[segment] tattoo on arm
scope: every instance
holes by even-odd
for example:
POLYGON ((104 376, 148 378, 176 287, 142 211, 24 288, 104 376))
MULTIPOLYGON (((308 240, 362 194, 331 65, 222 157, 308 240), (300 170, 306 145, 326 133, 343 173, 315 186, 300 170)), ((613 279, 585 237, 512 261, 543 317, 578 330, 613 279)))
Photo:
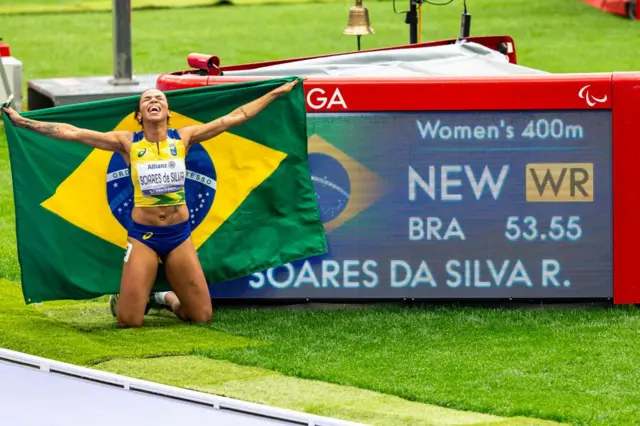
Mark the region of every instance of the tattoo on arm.
POLYGON ((126 152, 126 140, 125 132, 99 132, 87 129, 83 129, 66 123, 44 122, 25 118, 21 118, 15 125, 49 137, 60 140, 79 142, 92 147, 113 152, 126 152))
POLYGON ((34 120, 25 119, 22 124, 22 127, 36 132, 41 134, 55 138, 61 136, 61 131, 59 123, 45 123, 33 121, 34 120))

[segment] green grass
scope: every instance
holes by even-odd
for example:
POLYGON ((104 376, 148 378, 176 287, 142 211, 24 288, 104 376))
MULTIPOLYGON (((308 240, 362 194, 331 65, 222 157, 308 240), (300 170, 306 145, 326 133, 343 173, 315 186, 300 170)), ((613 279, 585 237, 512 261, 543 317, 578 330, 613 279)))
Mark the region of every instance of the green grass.
MULTIPOLYGON (((470 424, 479 422, 476 411, 510 418, 490 419, 490 424, 528 424, 526 418, 541 418, 581 425, 639 425, 640 312, 630 308, 550 310, 428 309, 381 309, 316 311, 221 309, 210 327, 189 327, 163 315, 152 315, 142 330, 117 330, 104 299, 85 303, 50 303, 35 307, 24 306, 16 284, 0 281, 0 346, 230 396, 363 421, 374 419, 384 425, 470 424), (427 404, 472 411, 468 414, 448 411, 427 404), (176 366, 177 373, 167 373, 166 362, 176 366), (166 355, 176 358, 147 358, 166 355)), ((134 69, 137 74, 185 69, 187 53, 200 52, 220 55, 223 65, 352 50, 356 39, 342 35, 351 1, 324 4, 270 5, 164 10, 140 10, 133 12, 134 69)), ((638 43, 638 23, 606 14, 575 0, 487 0, 468 2, 473 17, 472 34, 509 34, 515 38, 519 63, 552 72, 640 71, 640 58, 632 47, 638 43)), ((14 55, 23 61, 26 79, 112 74, 111 14, 105 13, 18 15, 3 20, 3 35, 14 55)), ((19 282, 12 192, 6 138, 0 131, 0 277, 19 282)), ((365 49, 407 43, 409 30, 402 15, 394 15, 391 1, 366 1, 377 34, 362 39, 365 49)), ((459 28, 460 0, 449 7, 424 6, 423 40, 456 37, 459 28)), ((70 5, 75 1, 29 0, 19 5, 70 5)))
POLYGON ((399 397, 342 385, 326 383, 284 375, 274 370, 244 366, 208 358, 197 354, 203 351, 258 347, 271 342, 232 335, 206 326, 190 326, 179 321, 166 312, 151 312, 146 319, 146 327, 140 329, 118 330, 104 298, 87 302, 59 302, 26 306, 22 302, 18 284, 0 280, 0 346, 62 361, 70 362, 120 374, 251 401, 383 426, 420 426, 453 424, 466 425, 531 425, 541 426, 548 423, 524 417, 501 417, 470 412, 464 412, 406 400, 399 397))
POLYGON ((462 424, 479 422, 477 412, 505 418, 487 418, 515 424, 537 418, 571 424, 592 425, 627 425, 640 423, 637 365, 640 361, 640 312, 636 308, 547 310, 539 309, 514 310, 469 308, 406 309, 394 308, 344 309, 310 311, 266 309, 218 309, 211 326, 188 326, 162 312, 147 316, 145 327, 138 330, 117 330, 105 299, 87 302, 54 302, 36 306, 23 305, 17 285, 0 281, 0 346, 159 382, 321 414, 387 425, 462 424), (425 403, 470 413, 451 412, 425 403))
POLYGON ((489 425, 493 426, 508 425, 558 425, 558 423, 520 417, 503 418, 495 416, 453 410, 409 401, 393 396, 356 388, 285 376, 266 369, 251 367, 240 367, 235 364, 199 356, 184 356, 147 359, 132 359, 108 361, 99 365, 100 369, 119 374, 155 380, 173 385, 257 402, 317 414, 362 422, 373 425, 402 425, 411 426, 444 425, 489 425))
POLYGON ((638 379, 640 313, 637 309, 503 310, 450 308, 446 309, 388 309, 317 311, 223 311, 218 315, 215 328, 225 332, 273 343, 268 345, 240 350, 204 350, 196 353, 238 363, 278 370, 285 374, 359 387, 397 395, 412 401, 426 402, 442 406, 501 415, 544 418, 577 424, 603 425, 640 423, 638 379))
POLYGON ((216 346, 227 347, 239 346, 244 347, 264 343, 230 335, 204 327, 186 327, 170 318, 163 317, 147 318, 148 327, 141 329, 119 330, 107 310, 108 304, 106 300, 94 301, 80 305, 73 312, 75 321, 82 324, 78 327, 56 320, 56 312, 67 307, 67 304, 53 303, 48 305, 46 313, 40 314, 33 308, 25 307, 21 300, 18 286, 5 280, 0 281, 0 347, 35 354, 62 361, 85 365, 90 365, 115 358, 139 357, 182 354, 198 349, 205 350, 216 346))
MULTIPOLYGON (((0 16, 47 14, 74 13, 99 12, 109 12, 112 10, 113 0, 86 0, 82 1, 74 0, 63 0, 59 1, 45 0, 29 0, 25 2, 4 4, 0 3, 0 16)), ((222 5, 277 4, 306 3, 312 2, 315 3, 333 2, 338 0, 137 0, 132 2, 132 10, 164 9, 187 8, 196 8, 222 5)))
MULTIPOLYGON (((223 65, 353 50, 357 44, 354 37, 343 35, 351 2, 345 1, 327 4, 305 4, 285 6, 264 5, 241 7, 219 7, 165 11, 135 11, 132 16, 133 46, 133 67, 136 74, 156 73, 187 69, 186 56, 192 52, 216 54, 220 57, 223 65)), ((534 2, 525 0, 470 2, 473 19, 472 34, 509 34, 515 39, 519 63, 552 72, 630 71, 640 69, 640 58, 631 47, 639 41, 638 23, 603 13, 576 0, 541 0, 534 2)), ((17 16, 3 20, 3 37, 12 46, 12 54, 24 62, 25 79, 98 75, 111 75, 113 71, 112 32, 112 16, 105 13, 17 16)), ((391 1, 367 1, 376 34, 362 38, 363 48, 374 48, 408 43, 408 25, 404 24, 404 15, 394 15, 391 1)), ((424 6, 423 40, 456 37, 459 27, 460 1, 456 0, 450 7, 424 6)))
POLYGON ((2 252, 0 259, 0 278, 6 278, 14 281, 18 281, 20 277, 20 272, 17 255, 17 248, 15 226, 15 215, 11 176, 6 135, 3 127, 0 123, 0 245, 2 252))

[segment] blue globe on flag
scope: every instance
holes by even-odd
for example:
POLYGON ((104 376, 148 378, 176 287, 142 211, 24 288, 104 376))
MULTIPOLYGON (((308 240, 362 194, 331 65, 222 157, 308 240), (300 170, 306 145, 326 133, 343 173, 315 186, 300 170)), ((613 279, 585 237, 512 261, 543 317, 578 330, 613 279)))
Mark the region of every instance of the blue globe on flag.
MULTIPOLYGON (((185 184, 186 205, 189 210, 189 219, 192 229, 196 228, 204 219, 211 208, 216 192, 216 172, 213 163, 206 150, 201 145, 194 145, 189 150, 186 160, 186 167, 187 173, 185 184)), ((120 154, 114 154, 109 163, 106 178, 107 197, 110 209, 114 216, 126 230, 131 226, 131 215, 133 208, 133 186, 130 176, 130 169, 120 154)))

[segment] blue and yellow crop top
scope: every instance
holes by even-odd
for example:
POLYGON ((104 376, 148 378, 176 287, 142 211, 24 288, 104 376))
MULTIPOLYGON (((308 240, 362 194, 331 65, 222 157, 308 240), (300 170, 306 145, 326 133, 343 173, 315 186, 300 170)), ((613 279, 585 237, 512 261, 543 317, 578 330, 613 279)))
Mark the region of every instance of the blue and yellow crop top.
POLYGON ((130 157, 131 177, 134 189, 134 206, 141 207, 174 206, 185 204, 185 192, 184 187, 186 175, 185 156, 185 146, 177 130, 169 128, 167 139, 157 144, 153 142, 145 141, 143 131, 134 133, 133 142, 131 146, 130 157))

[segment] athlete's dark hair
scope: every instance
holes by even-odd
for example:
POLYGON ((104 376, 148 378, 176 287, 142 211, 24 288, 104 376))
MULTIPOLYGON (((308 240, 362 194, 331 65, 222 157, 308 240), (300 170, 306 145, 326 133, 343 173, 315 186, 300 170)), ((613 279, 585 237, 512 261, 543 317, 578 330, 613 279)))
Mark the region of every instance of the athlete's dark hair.
MULTIPOLYGON (((134 112, 134 117, 138 123, 142 126, 143 122, 141 113, 140 108, 140 102, 145 93, 150 90, 158 90, 153 88, 149 88, 142 92, 139 98, 136 108, 134 112)), ((171 123, 170 122, 170 110, 169 113, 167 117, 167 124, 171 123)))

